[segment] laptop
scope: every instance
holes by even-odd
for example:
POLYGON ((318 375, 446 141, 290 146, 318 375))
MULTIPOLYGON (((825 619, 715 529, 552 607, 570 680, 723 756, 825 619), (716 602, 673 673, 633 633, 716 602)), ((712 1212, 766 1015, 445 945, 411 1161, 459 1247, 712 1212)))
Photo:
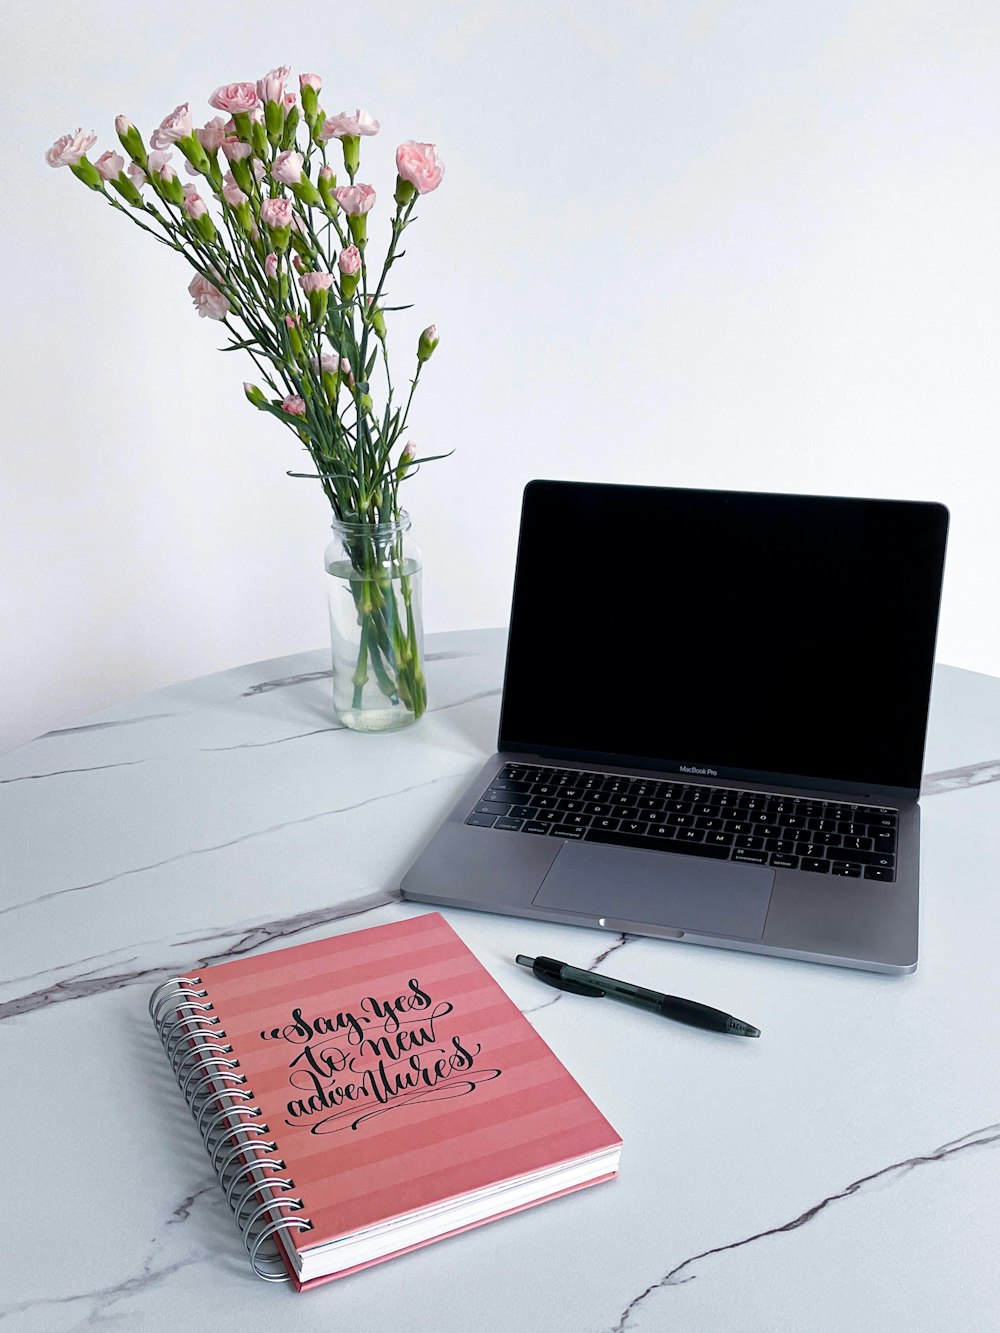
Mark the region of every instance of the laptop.
POLYGON ((406 899, 888 973, 913 972, 918 958, 920 788, 949 513, 939 503, 536 480, 524 490, 497 751, 485 764, 401 881, 406 899))

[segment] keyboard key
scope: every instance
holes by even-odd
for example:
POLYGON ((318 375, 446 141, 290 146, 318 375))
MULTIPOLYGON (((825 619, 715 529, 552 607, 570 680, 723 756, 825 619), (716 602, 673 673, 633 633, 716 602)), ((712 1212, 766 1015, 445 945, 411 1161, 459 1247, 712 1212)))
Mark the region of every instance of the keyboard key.
POLYGON ((736 836, 734 845, 738 848, 754 850, 762 850, 764 846, 764 842, 763 838, 742 834, 736 836))
POLYGON ((771 852, 768 863, 777 868, 797 869, 799 865, 799 858, 796 856, 771 852))
POLYGON ((522 829, 523 832, 535 834, 548 834, 550 825, 544 822, 529 820, 524 822, 522 829))
POLYGON ((489 801, 479 802, 473 813, 481 815, 507 815, 510 808, 510 804, 506 802, 501 803, 489 801))
POLYGON ((895 859, 892 855, 873 851, 834 849, 830 852, 831 859, 839 861, 850 861, 856 864, 865 865, 873 865, 883 868, 893 868, 895 859))
POLYGON ((807 856, 800 857, 800 869, 807 870, 816 873, 828 873, 830 869, 830 862, 820 859, 807 856))
POLYGON ((549 836, 554 837, 578 840, 583 838, 585 831, 583 827, 570 826, 559 824, 555 824, 551 826, 549 836))
POLYGON ((767 853, 761 852, 741 848, 737 848, 732 855, 732 860, 737 861, 763 865, 767 863, 767 853))
POLYGON ((480 827, 492 827, 496 819, 496 815, 478 814, 472 814, 466 819, 465 824, 480 827))
POLYGON ((666 846, 683 854, 703 856, 715 859, 728 859, 729 853, 727 848, 704 844, 694 843, 682 845, 671 839, 655 839, 632 835, 619 831, 598 830, 592 827, 585 832, 585 840, 599 843, 621 845, 649 851, 663 850, 666 846))
POLYGON ((832 875, 845 877, 860 878, 862 874, 862 866, 843 862, 832 862, 830 869, 832 875))
POLYGON ((866 879, 890 882, 894 881, 894 871, 882 867, 867 865, 864 869, 864 876, 866 879))
POLYGON ((500 817, 496 819, 493 827, 500 830, 509 831, 520 831, 524 821, 520 819, 513 819, 504 817, 500 817))

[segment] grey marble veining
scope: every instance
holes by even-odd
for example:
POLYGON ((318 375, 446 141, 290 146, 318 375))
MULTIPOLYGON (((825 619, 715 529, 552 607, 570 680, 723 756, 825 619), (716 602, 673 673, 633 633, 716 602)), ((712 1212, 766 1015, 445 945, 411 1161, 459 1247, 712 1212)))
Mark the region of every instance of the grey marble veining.
POLYGON ((417 912, 397 896, 400 875, 495 740, 504 644, 502 631, 436 636, 428 669, 432 707, 419 727, 388 737, 356 737, 330 718, 325 653, 306 653, 181 684, 48 735, 0 760, 0 1043, 5 1069, 5 1194, 17 1201, 17 1222, 0 1253, 0 1328, 5 1333, 53 1333, 82 1328, 274 1327, 296 1333, 333 1323, 371 1333, 552 1330, 556 1333, 870 1332, 988 1328, 982 1313, 998 1306, 1000 1075, 992 1059, 1000 997, 994 870, 1000 846, 1000 761, 1000 706, 1000 682, 942 667, 936 683, 923 794, 922 962, 913 978, 886 978, 564 926, 452 911, 448 917, 625 1138, 620 1178, 300 1296, 256 1281, 144 1008, 159 980, 239 956, 417 912), (512 961, 518 952, 544 953, 739 1012, 762 1026, 762 1041, 739 1044, 628 1009, 548 990, 512 961))
POLYGON ((957 791, 1000 781, 1000 759, 961 766, 946 770, 925 774, 921 789, 921 798, 957 791))
POLYGON ((996 1149, 1000 1142, 1000 1124, 993 1124, 973 1131, 930 1152, 895 1162, 877 1169, 813 1204, 792 1219, 749 1236, 722 1244, 681 1260, 660 1278, 630 1300, 610 1333, 623 1333, 641 1324, 641 1308, 654 1294, 670 1287, 693 1281, 698 1277, 697 1266, 700 1261, 794 1231, 811 1222, 826 1209, 862 1192, 871 1186, 898 1183, 911 1171, 931 1164, 944 1162, 957 1154, 980 1149, 996 1149))

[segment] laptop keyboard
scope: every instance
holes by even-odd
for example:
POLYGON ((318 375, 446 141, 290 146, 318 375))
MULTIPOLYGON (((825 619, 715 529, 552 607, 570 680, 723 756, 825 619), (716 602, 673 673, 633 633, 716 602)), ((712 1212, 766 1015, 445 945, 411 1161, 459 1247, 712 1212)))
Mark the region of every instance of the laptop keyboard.
POLYGON ((517 833, 619 845, 879 881, 895 881, 897 813, 894 809, 617 775, 524 764, 507 764, 498 772, 466 820, 467 825, 517 833))

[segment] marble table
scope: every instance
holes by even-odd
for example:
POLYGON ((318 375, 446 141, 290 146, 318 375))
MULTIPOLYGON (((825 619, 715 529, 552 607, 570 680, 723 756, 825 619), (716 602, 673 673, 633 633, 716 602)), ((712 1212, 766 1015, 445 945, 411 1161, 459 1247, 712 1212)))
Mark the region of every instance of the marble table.
POLYGON ((916 974, 898 978, 453 910, 445 914, 624 1137, 620 1178, 300 1295, 256 1280, 145 1012, 157 982, 191 967, 423 912, 398 896, 402 873, 495 741, 505 633, 496 630, 430 636, 430 711, 417 727, 391 736, 356 736, 332 721, 325 653, 318 651, 239 668, 150 694, 38 739, 0 760, 0 1025, 5 1221, 0 1258, 0 1333, 46 1333, 83 1328, 148 1329, 556 1330, 575 1333, 663 1330, 982 1330, 1000 1328, 1000 892, 1000 680, 944 666, 936 672, 923 798, 922 954, 916 974), (513 961, 517 952, 550 954, 721 1007, 761 1026, 761 1041, 741 1042, 547 990, 513 961))

